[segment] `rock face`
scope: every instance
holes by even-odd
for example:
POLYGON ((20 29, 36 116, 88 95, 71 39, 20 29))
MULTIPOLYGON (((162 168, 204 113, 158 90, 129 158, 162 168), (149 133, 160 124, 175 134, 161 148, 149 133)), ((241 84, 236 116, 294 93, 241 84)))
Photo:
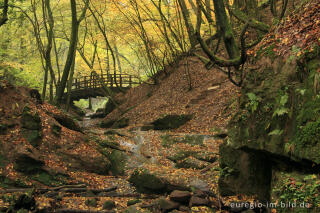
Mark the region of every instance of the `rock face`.
POLYGON ((191 193, 188 191, 184 191, 174 190, 170 195, 170 200, 182 203, 188 203, 189 200, 191 196, 191 193))
POLYGON ((304 54, 297 58, 294 53, 288 58, 279 57, 275 58, 271 49, 265 48, 261 50, 263 57, 258 58, 257 65, 260 69, 254 72, 249 72, 245 80, 240 101, 240 108, 229 124, 228 143, 224 144, 220 149, 221 160, 220 164, 224 174, 220 179, 220 191, 225 195, 240 193, 255 194, 262 200, 270 200, 271 173, 276 170, 296 169, 303 173, 315 173, 320 167, 320 97, 319 93, 320 79, 319 69, 320 65, 320 47, 316 46, 312 51, 304 54))

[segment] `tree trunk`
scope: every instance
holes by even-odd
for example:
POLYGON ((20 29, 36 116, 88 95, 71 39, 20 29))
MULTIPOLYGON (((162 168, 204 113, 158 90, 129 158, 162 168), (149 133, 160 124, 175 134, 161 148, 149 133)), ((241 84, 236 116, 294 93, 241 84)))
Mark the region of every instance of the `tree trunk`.
POLYGON ((79 19, 78 21, 77 16, 76 0, 70 0, 71 5, 72 21, 72 27, 71 36, 68 53, 66 61, 61 79, 60 83, 57 89, 56 100, 55 99, 56 104, 60 104, 61 103, 64 92, 67 82, 72 65, 74 58, 76 50, 78 38, 78 34, 80 22, 82 21, 85 15, 87 9, 88 3, 88 1, 85 2, 85 6, 79 19))
POLYGON ((214 0, 215 15, 219 29, 223 38, 225 46, 227 50, 230 59, 233 59, 239 56, 239 50, 237 46, 236 41, 234 37, 231 25, 225 9, 224 0, 214 0))
POLYGON ((196 38, 195 35, 195 31, 191 21, 190 15, 186 5, 185 0, 178 0, 185 23, 187 30, 187 31, 191 46, 191 48, 194 48, 197 43, 198 43, 196 38))
POLYGON ((0 19, 0 27, 6 23, 8 19, 8 6, 9 6, 8 4, 9 0, 4 0, 3 7, 2 17, 0 19))

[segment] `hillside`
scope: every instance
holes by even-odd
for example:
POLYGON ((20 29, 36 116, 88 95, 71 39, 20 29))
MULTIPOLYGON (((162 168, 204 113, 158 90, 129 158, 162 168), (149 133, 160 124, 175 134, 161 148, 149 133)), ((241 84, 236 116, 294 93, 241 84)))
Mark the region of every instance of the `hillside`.
POLYGON ((105 120, 112 120, 121 116, 129 118, 129 126, 142 126, 151 122, 165 115, 171 114, 184 115, 192 115, 192 119, 174 131, 179 132, 208 134, 212 134, 218 129, 225 129, 233 111, 238 107, 236 102, 239 93, 238 88, 229 81, 226 75, 219 70, 214 68, 208 71, 197 57, 189 57, 181 59, 176 66, 169 67, 167 71, 167 76, 163 71, 158 78, 159 82, 158 85, 151 85, 147 83, 131 89, 123 96, 119 95, 117 98, 124 103, 120 105, 120 110, 116 109, 105 118, 105 120), (124 114, 120 111, 129 111, 124 114), (191 90, 189 86, 191 81, 191 90))

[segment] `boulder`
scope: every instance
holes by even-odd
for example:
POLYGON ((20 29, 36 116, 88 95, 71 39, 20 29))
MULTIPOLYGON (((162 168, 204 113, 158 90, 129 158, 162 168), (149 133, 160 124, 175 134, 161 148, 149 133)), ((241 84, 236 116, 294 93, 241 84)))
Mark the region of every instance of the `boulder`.
POLYGON ((114 201, 108 200, 109 201, 105 201, 103 204, 103 209, 107 210, 111 210, 116 207, 116 205, 114 201))
POLYGON ((44 171, 42 167, 45 165, 43 161, 36 159, 26 154, 19 154, 14 162, 14 169, 19 172, 29 175, 30 174, 34 174, 39 173, 44 171))
POLYGON ((190 115, 167 115, 154 121, 150 124, 154 125, 154 130, 165 130, 176 129, 183 125, 187 122, 192 119, 192 116, 190 115))
POLYGON ((168 212, 175 209, 179 209, 180 204, 179 203, 168 200, 161 198, 163 199, 159 199, 157 202, 159 206, 163 213, 164 212, 168 212))
POLYGON ((240 150, 235 149, 231 147, 226 144, 222 144, 219 149, 220 155, 220 166, 222 170, 219 180, 219 191, 222 196, 229 196, 234 195, 241 191, 246 194, 257 195, 260 200, 265 201, 270 199, 269 190, 270 192, 271 170, 271 165, 269 161, 265 155, 261 153, 250 153, 240 150))
POLYGON ((50 112, 49 115, 50 115, 61 125, 69 129, 76 131, 81 132, 81 128, 77 122, 70 116, 64 113, 54 113, 50 112))
POLYGON ((85 201, 85 205, 91 207, 97 207, 97 201, 99 201, 95 198, 90 198, 92 199, 88 199, 85 201))
POLYGON ((113 123, 112 127, 116 129, 123 128, 127 127, 129 124, 129 119, 127 118, 122 118, 118 120, 113 123))
POLYGON ((139 203, 143 202, 142 201, 138 199, 133 199, 135 200, 131 200, 127 201, 127 206, 135 205, 135 204, 139 203))
POLYGON ((192 196, 189 203, 189 207, 196 206, 208 206, 210 202, 209 201, 208 199, 198 197, 194 196, 192 196))
POLYGON ((162 193, 167 191, 167 185, 166 181, 149 172, 148 170, 144 169, 136 169, 131 175, 129 179, 129 182, 133 184, 136 188, 138 192, 143 193, 152 193, 157 194, 162 193))
POLYGON ((181 203, 188 203, 191 196, 191 193, 188 191, 183 191, 175 190, 169 195, 170 199, 170 200, 175 201, 181 203))
POLYGON ((116 121, 117 120, 102 120, 104 121, 100 122, 99 126, 102 128, 111 128, 116 121))
POLYGON ((197 159, 190 156, 191 157, 189 157, 177 162, 176 165, 177 168, 187 168, 202 169, 208 166, 209 164, 208 162, 202 161, 197 159))
POLYGON ((40 144, 40 140, 42 137, 42 135, 40 131, 38 130, 34 130, 26 129, 22 128, 21 130, 21 134, 33 147, 37 148, 40 144))
POLYGON ((23 111, 21 119, 21 123, 23 128, 31 130, 40 130, 41 128, 41 121, 40 117, 38 113, 32 113, 30 108, 27 106, 25 106, 23 110, 23 111))

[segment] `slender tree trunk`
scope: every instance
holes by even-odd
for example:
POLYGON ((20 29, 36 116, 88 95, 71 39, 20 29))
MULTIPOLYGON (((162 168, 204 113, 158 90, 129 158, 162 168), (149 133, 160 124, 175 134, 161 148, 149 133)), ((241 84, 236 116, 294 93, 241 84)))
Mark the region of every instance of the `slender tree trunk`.
POLYGON ((186 5, 185 0, 178 0, 185 23, 187 30, 187 31, 191 46, 191 48, 196 47, 194 46, 198 43, 195 35, 195 31, 191 21, 190 15, 186 5))
POLYGON ((75 68, 75 62, 76 54, 75 52, 72 64, 70 73, 68 81, 68 85, 67 92, 68 90, 67 97, 66 110, 69 111, 71 102, 71 93, 73 81, 73 77, 75 68))
POLYGON ((80 22, 82 21, 85 15, 87 9, 88 1, 86 1, 86 4, 78 21, 77 16, 76 0, 70 0, 71 5, 72 21, 72 27, 71 36, 68 53, 67 57, 62 76, 61 81, 57 89, 56 100, 55 99, 56 104, 60 104, 61 103, 64 92, 67 82, 69 75, 73 62, 76 51, 77 44, 78 38, 78 34, 80 22))
POLYGON ((44 74, 43 86, 42 95, 42 100, 44 101, 46 97, 46 92, 48 77, 48 67, 46 66, 44 74))

